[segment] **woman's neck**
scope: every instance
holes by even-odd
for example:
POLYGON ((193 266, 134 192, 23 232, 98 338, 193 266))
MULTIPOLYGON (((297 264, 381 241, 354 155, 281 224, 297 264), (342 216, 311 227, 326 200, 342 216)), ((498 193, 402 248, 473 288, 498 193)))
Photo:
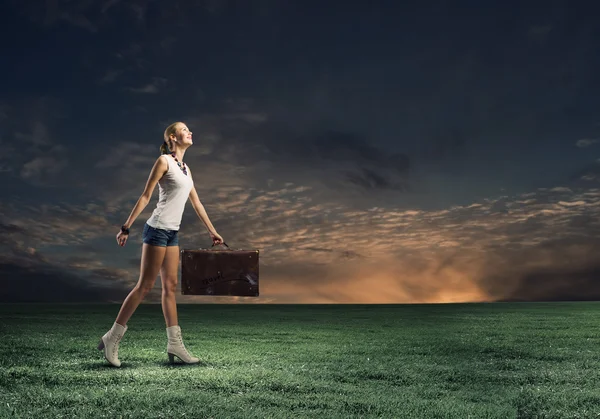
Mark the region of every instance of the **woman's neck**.
POLYGON ((183 158, 185 153, 185 150, 175 149, 177 150, 172 151, 172 155, 174 153, 178 161, 183 162, 183 158))

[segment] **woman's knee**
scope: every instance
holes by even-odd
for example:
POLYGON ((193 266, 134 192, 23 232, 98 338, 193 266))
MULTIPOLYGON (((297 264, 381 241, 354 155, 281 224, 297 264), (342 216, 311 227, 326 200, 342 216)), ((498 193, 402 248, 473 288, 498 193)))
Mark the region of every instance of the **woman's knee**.
POLYGON ((148 292, 149 294, 153 287, 153 284, 137 284, 134 290, 143 298, 147 296, 148 292))
POLYGON ((164 280, 163 279, 162 289, 163 293, 168 294, 173 294, 176 292, 177 282, 177 278, 174 279, 164 280))

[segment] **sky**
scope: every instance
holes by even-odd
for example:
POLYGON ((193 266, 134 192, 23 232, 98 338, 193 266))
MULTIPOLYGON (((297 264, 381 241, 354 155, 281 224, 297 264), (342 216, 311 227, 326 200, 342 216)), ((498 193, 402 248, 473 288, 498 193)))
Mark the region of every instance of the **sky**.
MULTIPOLYGON (((149 204, 133 225, 127 246, 118 247, 115 237, 140 195, 161 147, 163 130, 173 121, 184 121, 194 133, 194 144, 183 157, 193 172, 197 192, 219 234, 233 249, 260 250, 260 298, 177 296, 179 303, 423 303, 600 300, 600 39, 599 6, 590 2, 445 1, 371 2, 188 0, 155 1, 147 0, 7 0, 0 5, 3 64, 0 69, 0 302, 121 302, 139 278, 142 228, 158 201, 158 186, 149 204)), ((210 248, 210 237, 188 201, 179 234, 182 249, 210 248)), ((159 278, 146 301, 160 302, 159 278)))

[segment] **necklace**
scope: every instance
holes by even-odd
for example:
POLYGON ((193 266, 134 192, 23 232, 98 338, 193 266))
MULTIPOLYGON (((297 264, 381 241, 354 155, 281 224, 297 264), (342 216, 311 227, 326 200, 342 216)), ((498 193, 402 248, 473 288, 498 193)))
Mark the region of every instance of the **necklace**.
POLYGON ((187 177, 187 170, 184 162, 182 165, 181 161, 180 163, 177 158, 175 153, 174 152, 170 154, 174 159, 179 167, 187 177))

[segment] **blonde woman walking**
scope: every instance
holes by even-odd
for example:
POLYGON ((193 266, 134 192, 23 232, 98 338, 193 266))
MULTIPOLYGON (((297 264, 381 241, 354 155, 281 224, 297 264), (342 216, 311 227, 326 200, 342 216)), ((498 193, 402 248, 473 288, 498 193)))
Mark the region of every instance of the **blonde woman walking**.
POLYGON ((162 308, 166 324, 167 338, 167 351, 170 362, 174 362, 175 357, 188 364, 198 363, 199 359, 191 355, 184 346, 178 320, 175 294, 178 276, 179 252, 178 233, 186 201, 190 199, 195 211, 208 230, 214 244, 223 244, 223 238, 217 233, 197 195, 189 167, 183 161, 185 151, 193 144, 192 133, 184 123, 178 121, 168 126, 164 133, 164 142, 160 149, 162 154, 155 162, 144 190, 127 220, 116 237, 118 244, 124 247, 129 236, 129 230, 133 223, 149 202, 157 182, 159 186, 159 201, 151 216, 144 225, 140 275, 138 282, 126 298, 111 329, 101 339, 97 349, 103 350, 106 361, 118 368, 121 364, 118 358, 118 345, 127 329, 127 322, 153 286, 156 278, 160 272, 162 287, 162 308))

